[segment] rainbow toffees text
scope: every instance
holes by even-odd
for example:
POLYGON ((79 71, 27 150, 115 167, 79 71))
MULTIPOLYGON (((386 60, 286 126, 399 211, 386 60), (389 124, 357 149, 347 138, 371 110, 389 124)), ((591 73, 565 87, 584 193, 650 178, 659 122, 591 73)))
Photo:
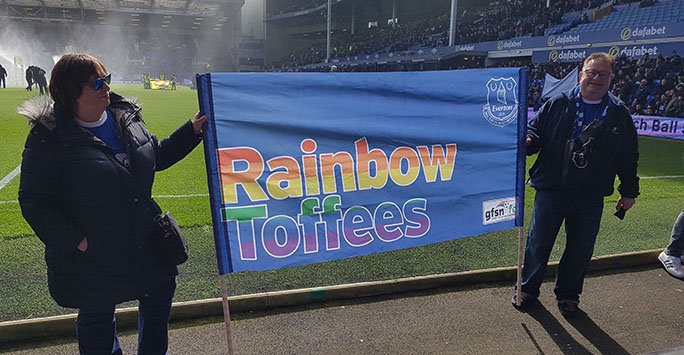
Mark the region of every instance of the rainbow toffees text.
POLYGON ((355 153, 343 152, 315 154, 318 145, 314 139, 306 138, 300 144, 302 154, 299 160, 290 156, 277 156, 265 161, 260 151, 251 147, 222 148, 217 151, 223 197, 222 221, 234 225, 239 242, 241 260, 257 260, 257 247, 261 247, 270 257, 285 258, 301 249, 306 254, 340 249, 342 241, 353 247, 362 247, 378 239, 384 242, 394 242, 403 237, 418 238, 429 232, 430 224, 426 198, 414 197, 404 201, 385 201, 374 205, 352 206, 342 210, 342 198, 345 193, 368 190, 380 190, 391 184, 401 187, 408 187, 422 178, 426 184, 451 180, 457 151, 456 144, 408 147, 404 146, 397 147, 388 155, 379 148, 370 149, 368 140, 364 137, 354 142, 355 153), (301 200, 297 216, 281 215, 269 215, 269 200, 293 199, 301 200), (250 203, 231 206, 238 203, 238 188, 242 188, 250 203), (263 222, 258 232, 256 220, 263 222))

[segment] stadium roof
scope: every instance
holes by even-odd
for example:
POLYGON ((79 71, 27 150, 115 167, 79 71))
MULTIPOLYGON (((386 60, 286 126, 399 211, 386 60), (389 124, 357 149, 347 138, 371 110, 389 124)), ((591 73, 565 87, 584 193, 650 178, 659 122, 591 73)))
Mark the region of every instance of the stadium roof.
MULTIPOLYGON (((190 27, 186 29, 198 29, 205 17, 227 20, 237 13, 244 4, 244 0, 0 0, 0 19, 13 20, 51 22, 79 22, 107 24, 112 16, 116 22, 133 26, 138 26, 141 17, 150 18, 160 18, 162 28, 170 26, 171 18, 185 18, 178 21, 190 27)), ((223 22, 214 22, 213 29, 220 29, 221 25, 215 26, 223 22)))

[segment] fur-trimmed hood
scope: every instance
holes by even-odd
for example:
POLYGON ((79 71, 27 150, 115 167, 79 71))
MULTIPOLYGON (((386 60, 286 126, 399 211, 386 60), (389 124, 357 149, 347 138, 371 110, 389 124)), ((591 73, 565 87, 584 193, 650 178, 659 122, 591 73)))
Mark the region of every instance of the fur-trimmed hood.
MULTIPOLYGON (((56 127, 56 119, 53 107, 55 102, 48 96, 41 95, 23 102, 17 109, 17 113, 25 117, 30 125, 32 127, 39 123, 52 130, 56 127)), ((126 102, 134 106, 138 106, 138 99, 135 97, 123 97, 110 91, 110 97, 111 103, 109 108, 113 109, 112 105, 116 103, 126 102)))
POLYGON ((53 130, 56 125, 56 121, 53 108, 54 101, 48 96, 41 95, 23 102, 17 109, 17 113, 27 118, 28 121, 32 128, 35 124, 40 123, 47 127, 49 130, 53 130))

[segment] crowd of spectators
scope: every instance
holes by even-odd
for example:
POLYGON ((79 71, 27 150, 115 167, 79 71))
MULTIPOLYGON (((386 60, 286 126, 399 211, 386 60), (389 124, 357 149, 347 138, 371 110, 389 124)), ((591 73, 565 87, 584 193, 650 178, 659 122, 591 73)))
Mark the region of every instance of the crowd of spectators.
MULTIPOLYGON (((268 2, 272 7, 267 9, 268 16, 297 12, 315 8, 322 5, 326 4, 328 0, 293 0, 285 1, 281 0, 276 2, 268 2)), ((559 7, 565 11, 575 11, 594 8, 599 6, 609 0, 571 0, 569 1, 562 1, 558 4, 554 4, 555 7, 559 7)), ((641 0, 642 4, 644 2, 653 3, 658 0, 641 0)), ((505 2, 505 0, 495 2, 495 6, 501 2, 505 2)), ((627 2, 638 1, 640 0, 629 0, 621 2, 627 2)), ((528 12, 523 15, 530 15, 528 12)), ((547 2, 543 0, 543 5, 547 2)), ((612 0, 615 2, 620 2, 618 1, 612 0)), ((510 15, 510 13, 505 14, 510 15)))
MULTIPOLYGON (((654 59, 647 55, 640 59, 629 58, 624 54, 617 59, 615 75, 611 92, 627 104, 632 114, 675 117, 684 117, 684 62, 676 52, 665 58, 661 53, 654 59)), ((456 43, 461 44, 484 42, 526 36, 541 36, 549 26, 560 23, 562 16, 566 13, 599 7, 609 0, 580 0, 564 1, 551 8, 546 7, 546 0, 499 0, 489 4, 477 11, 462 14, 456 21, 456 43)), ((365 29, 354 34, 338 31, 332 38, 331 58, 337 58, 404 51, 411 49, 440 47, 448 44, 449 7, 444 7, 397 24, 365 29)), ((546 73, 560 79, 572 71, 580 63, 551 63, 533 64, 524 60, 512 60, 494 66, 528 66, 530 83, 527 103, 536 110, 543 104, 542 90, 546 73)), ((293 52, 273 63, 273 70, 298 67, 321 62, 326 58, 326 42, 319 41, 299 51, 293 52)), ((294 0, 282 8, 282 12, 302 10, 320 5, 328 0, 294 0)), ((613 0, 614 4, 640 1, 640 6, 651 6, 657 0, 613 0)), ((345 66, 341 70, 363 70, 369 66, 359 66, 353 69, 345 66)))
MULTIPOLYGON (((354 34, 349 31, 336 31, 331 37, 331 58, 341 58, 365 55, 369 54, 395 52, 407 50, 411 47, 434 47, 448 45, 447 31, 449 18, 448 9, 443 8, 436 11, 418 16, 404 23, 400 22, 393 27, 389 25, 375 27, 361 30, 354 34)), ((271 63, 273 69, 291 68, 324 61, 327 54, 326 43, 324 39, 312 43, 309 47, 292 52, 281 58, 271 63)))
POLYGON ((628 58, 624 55, 617 59, 617 70, 612 92, 629 105, 630 110, 632 114, 643 115, 675 117, 683 117, 684 111, 684 62, 675 50, 669 57, 665 57, 661 54, 654 58, 646 55, 640 59, 628 58))
MULTIPOLYGON (((647 55, 639 59, 628 57, 623 53, 616 61, 616 67, 611 92, 625 103, 633 115, 639 115, 673 117, 684 117, 684 61, 674 50, 671 55, 666 57, 659 53, 655 58, 647 55)), ((497 66, 515 66, 520 67, 527 66, 529 70, 529 79, 528 106, 537 110, 544 101, 541 97, 545 74, 547 73, 556 78, 563 78, 576 67, 580 67, 581 63, 552 63, 532 64, 519 60, 512 60, 501 64, 497 66)))
MULTIPOLYGON (((455 24, 455 44, 465 44, 501 40, 526 36, 542 36, 546 28, 561 23, 563 13, 599 6, 607 0, 580 0, 563 2, 558 6, 546 7, 546 0, 500 0, 487 4, 478 10, 459 14, 455 24)), ((336 58, 402 51, 419 48, 434 48, 448 45, 450 14, 449 3, 433 12, 422 14, 394 25, 388 24, 378 24, 380 26, 359 30, 354 35, 347 31, 336 31, 331 38, 331 58, 336 58)), ((271 63, 274 70, 322 62, 327 55, 325 38, 321 38, 305 48, 294 51, 271 63)), ((298 4, 310 6, 310 0, 298 4)))
MULTIPOLYGON (((481 8, 460 13, 455 22, 455 44, 467 44, 509 39, 519 37, 543 36, 545 29, 562 22, 562 16, 567 13, 599 7, 610 0, 582 0, 560 1, 550 7, 546 7, 546 0, 500 0, 492 2, 482 2, 481 8)), ((398 23, 393 25, 379 23, 379 26, 357 30, 353 35, 348 31, 336 31, 331 37, 331 59, 404 51, 412 49, 441 47, 449 44, 450 3, 445 2, 443 6, 432 12, 421 14, 406 20, 402 17, 398 23)), ((327 55, 326 38, 321 38, 302 48, 291 52, 281 58, 271 62, 271 70, 279 70, 323 62, 327 55)), ((293 0, 280 9, 282 13, 313 8, 326 2, 328 0, 293 0)), ((614 4, 633 2, 641 0, 612 0, 614 4)), ((580 24, 578 19, 573 25, 580 24)))

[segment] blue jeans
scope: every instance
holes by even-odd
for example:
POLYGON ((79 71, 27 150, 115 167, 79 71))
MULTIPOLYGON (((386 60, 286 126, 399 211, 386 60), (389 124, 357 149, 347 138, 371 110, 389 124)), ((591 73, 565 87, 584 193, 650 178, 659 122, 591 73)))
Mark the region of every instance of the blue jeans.
POLYGON ((670 242, 665 251, 666 255, 672 256, 681 257, 684 252, 684 210, 678 216, 673 227, 670 242))
MULTIPOLYGON (((173 296, 176 288, 176 281, 173 277, 168 283, 164 284, 151 293, 142 295, 139 301, 138 324, 138 355, 161 355, 167 353, 168 345, 168 326, 173 296)), ((115 354, 120 355, 122 353, 116 331, 115 305, 92 308, 83 308, 79 309, 76 326, 80 354, 85 355, 115 354)))
POLYGON ((585 195, 563 191, 537 191, 534 203, 534 209, 527 241, 522 279, 522 292, 533 297, 538 297, 540 287, 544 278, 549 257, 562 223, 565 222, 566 246, 558 267, 554 291, 558 301, 578 303, 582 288, 586 269, 592 256, 596 239, 600 226, 603 208, 603 196, 585 195))

